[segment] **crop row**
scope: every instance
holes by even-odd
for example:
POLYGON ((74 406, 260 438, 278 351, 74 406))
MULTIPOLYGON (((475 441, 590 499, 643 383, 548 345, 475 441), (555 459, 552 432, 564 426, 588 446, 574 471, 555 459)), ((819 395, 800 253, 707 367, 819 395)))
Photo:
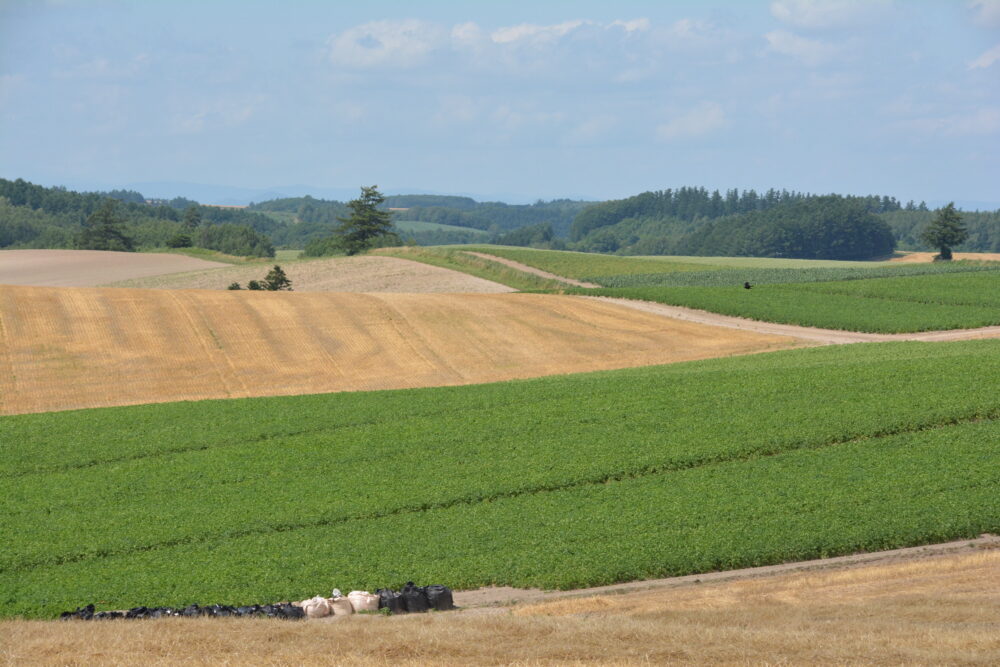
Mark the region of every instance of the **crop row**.
POLYGON ((948 263, 899 264, 875 267, 821 268, 763 268, 751 267, 736 269, 722 269, 699 271, 616 275, 584 278, 608 287, 635 287, 658 286, 689 287, 713 287, 742 286, 745 281, 754 285, 845 281, 947 273, 984 272, 1000 272, 1000 264, 960 261, 948 263))
MULTIPOLYGON (((125 608, 150 598, 175 607, 212 599, 242 605, 270 599, 296 599, 315 589, 341 585, 369 588, 386 581, 395 586, 410 577, 446 581, 457 589, 489 584, 567 588, 772 563, 960 538, 1000 529, 1000 423, 982 421, 739 460, 547 491, 525 492, 485 502, 479 501, 318 526, 278 528, 262 533, 191 544, 181 544, 0 574, 4 613, 45 616, 87 600, 101 600, 104 606, 125 608)), ((342 494, 366 491, 329 480, 342 494)), ((277 486, 269 499, 298 491, 277 486)), ((217 509, 205 504, 200 514, 209 516, 217 509)))

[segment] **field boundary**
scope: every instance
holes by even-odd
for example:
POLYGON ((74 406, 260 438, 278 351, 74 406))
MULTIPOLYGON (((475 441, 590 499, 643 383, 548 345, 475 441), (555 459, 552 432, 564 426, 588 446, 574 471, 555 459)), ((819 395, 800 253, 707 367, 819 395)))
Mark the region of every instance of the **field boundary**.
POLYGON ((485 587, 473 590, 454 592, 456 605, 474 612, 486 608, 509 608, 514 605, 568 599, 672 589, 699 585, 765 578, 793 573, 848 569, 883 562, 904 561, 945 556, 965 551, 1000 549, 1000 535, 985 533, 978 537, 933 544, 873 552, 863 552, 848 555, 754 567, 629 582, 589 588, 564 591, 547 591, 540 589, 521 589, 510 587, 485 587))
POLYGON ((893 334, 872 333, 784 324, 720 314, 709 311, 642 300, 614 297, 577 295, 583 298, 603 300, 646 312, 658 314, 675 319, 697 323, 769 334, 788 336, 824 344, 847 344, 865 342, 920 341, 927 342, 941 342, 1000 337, 1000 326, 893 334))

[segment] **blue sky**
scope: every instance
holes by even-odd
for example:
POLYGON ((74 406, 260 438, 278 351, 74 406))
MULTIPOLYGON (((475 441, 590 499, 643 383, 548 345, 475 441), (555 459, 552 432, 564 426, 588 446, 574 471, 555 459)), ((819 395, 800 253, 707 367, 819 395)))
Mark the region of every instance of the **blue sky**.
POLYGON ((602 199, 684 185, 892 195, 904 200, 987 202, 1000 206, 1000 1, 778 0, 771 2, 389 2, 148 2, 0 0, 0 176, 84 189, 166 181, 270 189, 302 184, 322 192, 376 183, 385 191, 428 191, 521 201, 562 197, 602 199))

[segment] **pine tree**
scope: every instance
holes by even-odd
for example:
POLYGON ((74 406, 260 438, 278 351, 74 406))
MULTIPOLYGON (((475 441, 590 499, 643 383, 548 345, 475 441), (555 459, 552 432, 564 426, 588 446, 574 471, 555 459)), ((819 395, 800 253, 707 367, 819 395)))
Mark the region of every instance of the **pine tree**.
POLYGON ((392 226, 391 213, 377 208, 385 201, 385 197, 377 190, 377 186, 373 185, 369 187, 361 186, 362 195, 357 199, 349 201, 347 205, 351 210, 350 216, 346 218, 337 218, 341 223, 336 232, 342 247, 348 255, 353 255, 368 249, 374 239, 391 234, 392 226))
POLYGON ((961 216, 956 210, 953 201, 943 208, 938 210, 934 218, 920 234, 920 238, 929 245, 940 249, 940 253, 936 256, 934 260, 952 260, 951 248, 964 242, 968 237, 968 232, 962 223, 961 216))
POLYGON ((78 249, 122 251, 134 251, 134 242, 122 229, 126 219, 118 212, 118 202, 113 199, 106 199, 97 210, 87 218, 79 235, 76 244, 78 249))
POLYGON ((292 291, 292 284, 290 279, 288 279, 284 271, 279 265, 275 265, 273 269, 267 274, 264 280, 264 289, 272 291, 282 291, 280 290, 292 291))

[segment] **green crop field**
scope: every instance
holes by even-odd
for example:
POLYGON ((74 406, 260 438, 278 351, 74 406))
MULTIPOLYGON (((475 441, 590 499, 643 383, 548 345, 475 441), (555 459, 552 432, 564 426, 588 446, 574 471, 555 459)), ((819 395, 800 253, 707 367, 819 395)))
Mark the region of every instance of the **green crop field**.
POLYGON ((845 268, 769 268, 715 269, 703 271, 693 271, 605 276, 593 280, 605 287, 634 287, 657 286, 689 287, 694 286, 708 287, 741 285, 747 281, 754 285, 791 283, 844 281, 874 278, 885 278, 931 274, 988 271, 1000 271, 1000 265, 992 263, 957 261, 945 263, 896 264, 845 268))
POLYGON ((394 220, 392 225, 403 232, 444 231, 467 233, 479 236, 489 236, 490 232, 483 230, 474 228, 451 225, 420 221, 404 220, 394 220))
POLYGON ((94 600, 102 608, 199 602, 245 603, 300 598, 331 588, 398 585, 407 580, 437 581, 461 588, 495 584, 571 587, 767 563, 967 537, 1000 528, 1000 340, 942 344, 904 343, 817 348, 658 367, 468 387, 150 405, 0 418, 1 593, 4 615, 46 616, 94 600))
POLYGON ((1000 324, 1000 271, 943 273, 887 278, 791 284, 764 284, 747 291, 738 284, 727 287, 646 287, 573 290, 574 293, 645 300, 700 309, 759 320, 853 331, 892 333, 971 328, 1000 324))

